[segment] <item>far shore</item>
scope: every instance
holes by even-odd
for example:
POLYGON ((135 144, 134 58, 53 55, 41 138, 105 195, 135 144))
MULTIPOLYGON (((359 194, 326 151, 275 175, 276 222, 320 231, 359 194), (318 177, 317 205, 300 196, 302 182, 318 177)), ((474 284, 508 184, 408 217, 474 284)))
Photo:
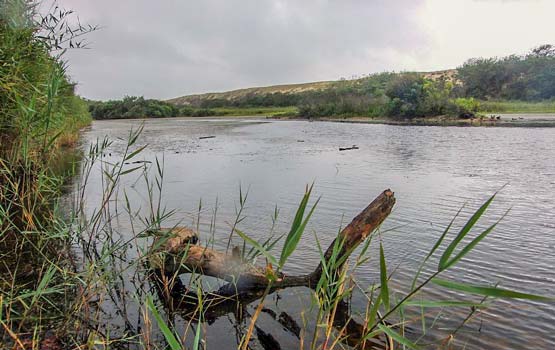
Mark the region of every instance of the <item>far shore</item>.
POLYGON ((487 114, 480 118, 464 119, 447 116, 430 117, 409 119, 402 119, 383 117, 326 117, 310 118, 295 116, 257 114, 243 115, 221 115, 198 117, 153 118, 103 119, 107 121, 143 120, 181 119, 190 120, 228 119, 279 120, 292 120, 313 122, 314 121, 344 123, 377 124, 411 126, 451 126, 474 127, 555 127, 555 113, 524 113, 520 114, 487 114))
POLYGON ((325 117, 315 118, 285 117, 275 116, 267 117, 267 119, 277 119, 319 121, 346 123, 380 124, 393 125, 422 126, 449 126, 502 127, 555 127, 555 114, 489 114, 480 118, 464 119, 446 116, 418 118, 410 119, 401 119, 382 117, 325 117))

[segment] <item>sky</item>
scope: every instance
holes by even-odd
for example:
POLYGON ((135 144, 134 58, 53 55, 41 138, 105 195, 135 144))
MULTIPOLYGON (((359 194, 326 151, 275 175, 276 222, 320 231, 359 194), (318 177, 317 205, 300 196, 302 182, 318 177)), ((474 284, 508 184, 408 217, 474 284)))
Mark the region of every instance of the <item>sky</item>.
POLYGON ((61 7, 74 10, 82 23, 97 25, 101 28, 87 36, 88 49, 69 50, 65 55, 72 79, 78 83, 77 93, 87 98, 104 100, 121 98, 125 95, 164 99, 190 94, 260 86, 340 79, 385 71, 430 71, 455 68, 470 58, 522 54, 539 45, 549 43, 555 44, 554 0, 271 0, 57 0, 61 7))

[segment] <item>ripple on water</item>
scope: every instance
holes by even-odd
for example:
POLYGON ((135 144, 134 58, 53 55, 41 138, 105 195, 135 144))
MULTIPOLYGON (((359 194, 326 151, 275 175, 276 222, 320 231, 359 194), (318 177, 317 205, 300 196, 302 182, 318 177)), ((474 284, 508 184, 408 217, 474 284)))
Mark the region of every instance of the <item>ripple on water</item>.
MULTIPOLYGON (((245 220, 240 224, 242 229, 257 239, 267 239, 272 225, 271 215, 277 203, 280 211, 275 234, 286 233, 306 185, 315 180, 315 196, 323 196, 297 251, 291 257, 285 272, 293 273, 310 271, 320 259, 314 241, 315 234, 325 247, 345 224, 386 187, 396 191, 397 207, 383 226, 386 255, 391 266, 398 266, 393 284, 398 291, 406 290, 419 263, 460 208, 463 208, 454 225, 458 227, 494 192, 501 190, 480 226, 483 230, 511 210, 492 234, 445 277, 475 284, 491 283, 525 292, 553 295, 555 287, 555 161, 555 128, 491 128, 413 127, 338 123, 266 122, 235 120, 147 120, 140 143, 150 145, 143 157, 149 160, 165 155, 165 189, 162 198, 169 208, 179 208, 180 217, 171 220, 191 224, 202 198, 201 231, 207 234, 217 197, 219 203, 214 237, 216 246, 225 247, 235 213, 239 187, 249 188, 245 220), (339 146, 359 145, 358 151, 338 152, 339 146), (215 135, 214 139, 198 140, 198 136, 215 135)), ((555 311, 553 305, 527 301, 496 301, 493 307, 478 315, 460 336, 467 349, 555 349, 555 311)), ((85 136, 90 142, 107 134, 114 138, 125 138, 130 127, 141 125, 136 121, 96 121, 85 136)), ((371 249, 372 258, 355 274, 362 285, 375 283, 378 277, 375 244, 371 249)), ((468 310, 454 310, 442 317, 446 327, 455 327, 468 315, 468 310)), ((460 294, 430 287, 423 295, 439 299, 461 299, 460 294)), ((123 141, 116 139, 111 149, 115 158, 124 145, 123 141)), ((137 185, 134 204, 147 207, 137 185)), ((210 326, 221 331, 229 328, 229 323, 220 321, 210 326)), ((425 271, 431 272, 438 261, 433 259, 425 271)), ((364 306, 364 299, 355 297, 355 306, 364 306)), ((432 339, 446 333, 432 331, 432 339)), ((125 222, 120 219, 121 230, 126 231, 125 222)))

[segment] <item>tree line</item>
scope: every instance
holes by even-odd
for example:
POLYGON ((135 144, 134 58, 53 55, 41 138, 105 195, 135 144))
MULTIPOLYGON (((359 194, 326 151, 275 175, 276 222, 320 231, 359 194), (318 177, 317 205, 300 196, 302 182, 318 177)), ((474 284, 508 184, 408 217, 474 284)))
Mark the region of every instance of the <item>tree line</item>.
POLYGON ((500 58, 485 58, 471 59, 458 68, 458 75, 463 87, 463 93, 468 96, 486 100, 497 99, 531 101, 539 101, 555 98, 555 47, 551 45, 542 45, 532 50, 526 55, 512 55, 500 58))
POLYGON ((218 114, 217 108, 285 107, 296 106, 300 117, 351 116, 409 118, 447 115, 465 118, 474 116, 480 109, 480 101, 503 100, 536 101, 555 99, 555 47, 551 45, 542 45, 523 55, 514 55, 498 58, 475 58, 467 61, 457 69, 455 75, 444 74, 433 77, 424 73, 404 72, 399 73, 389 72, 374 74, 360 79, 336 81, 323 89, 289 93, 276 92, 263 94, 254 92, 230 99, 222 98, 200 99, 187 106, 178 106, 162 101, 147 99, 140 97, 127 97, 120 101, 95 102, 90 104, 91 113, 95 119, 194 116, 205 116, 218 114))
POLYGON ((99 101, 89 101, 89 110, 93 118, 98 120, 107 119, 121 119, 144 118, 162 118, 188 116, 189 117, 201 117, 214 115, 216 112, 208 108, 198 108, 186 106, 180 107, 164 101, 153 99, 145 99, 144 97, 130 96, 126 96, 121 100, 99 101))

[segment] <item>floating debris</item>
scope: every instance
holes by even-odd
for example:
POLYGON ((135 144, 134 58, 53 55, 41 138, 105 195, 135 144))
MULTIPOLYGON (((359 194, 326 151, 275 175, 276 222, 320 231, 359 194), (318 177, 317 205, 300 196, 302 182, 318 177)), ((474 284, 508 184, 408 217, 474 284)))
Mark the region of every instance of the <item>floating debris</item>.
POLYGON ((217 136, 212 136, 214 135, 210 136, 202 136, 198 138, 200 139, 207 139, 214 138, 217 136))
POLYGON ((339 151, 354 150, 359 149, 359 147, 355 145, 350 146, 352 147, 339 147, 339 151))

